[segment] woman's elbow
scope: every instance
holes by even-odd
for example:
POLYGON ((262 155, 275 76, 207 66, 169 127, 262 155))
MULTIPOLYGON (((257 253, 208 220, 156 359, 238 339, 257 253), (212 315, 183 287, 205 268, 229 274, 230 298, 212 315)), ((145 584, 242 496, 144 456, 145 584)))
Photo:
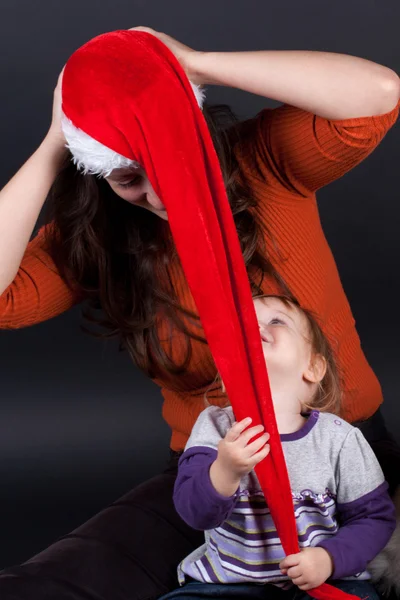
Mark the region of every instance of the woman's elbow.
POLYGON ((378 112, 375 114, 385 114, 391 112, 398 104, 400 96, 400 79, 396 72, 390 69, 385 69, 385 72, 380 79, 379 88, 378 112))

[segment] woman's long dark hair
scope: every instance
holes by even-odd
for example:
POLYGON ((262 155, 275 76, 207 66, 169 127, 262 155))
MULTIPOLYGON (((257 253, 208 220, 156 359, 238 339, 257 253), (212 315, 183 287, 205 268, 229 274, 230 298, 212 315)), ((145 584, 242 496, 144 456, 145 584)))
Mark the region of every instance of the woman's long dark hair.
MULTIPOLYGON (((84 312, 85 317, 95 328, 98 336, 119 336, 122 347, 127 349, 136 365, 154 379, 183 373, 189 364, 191 356, 191 339, 197 339, 206 344, 197 316, 181 307, 170 283, 169 270, 172 260, 178 260, 171 237, 168 223, 147 210, 134 206, 118 197, 104 180, 92 175, 83 175, 77 171, 69 156, 51 189, 47 205, 47 242, 48 250, 62 276, 80 294, 89 301, 84 312), (177 364, 159 339, 159 320, 169 324, 169 330, 177 329, 183 333, 187 344, 183 359, 177 364), (193 324, 189 332, 187 323, 193 324)), ((288 290, 266 255, 254 213, 256 202, 233 151, 235 144, 240 143, 240 127, 231 110, 225 106, 205 107, 204 113, 219 159, 243 254, 253 292, 260 294, 262 280, 265 275, 272 277, 279 283, 283 293, 288 294, 288 290)))

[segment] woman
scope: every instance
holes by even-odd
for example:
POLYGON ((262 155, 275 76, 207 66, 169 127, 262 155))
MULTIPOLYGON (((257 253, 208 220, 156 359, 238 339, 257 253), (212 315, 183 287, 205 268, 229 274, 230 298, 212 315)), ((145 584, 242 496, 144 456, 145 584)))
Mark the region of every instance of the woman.
MULTIPOLYGON (((1 598, 155 598, 176 586, 176 566, 184 556, 200 544, 202 535, 183 524, 172 507, 172 491, 176 474, 176 461, 202 408, 205 390, 211 403, 225 402, 223 391, 215 384, 215 367, 196 318, 195 307, 171 241, 165 209, 144 171, 130 166, 112 170, 105 179, 78 174, 66 154, 60 124, 60 83, 56 91, 52 124, 44 142, 0 194, 0 327, 12 328, 30 325, 57 315, 85 299, 92 309, 103 308, 104 319, 92 310, 89 316, 120 337, 136 364, 161 385, 164 398, 163 415, 172 428, 170 467, 165 473, 138 487, 116 504, 18 569, 8 570, 0 576, 1 598), (28 244, 35 222, 51 187, 49 224, 28 244)), ((367 157, 398 117, 399 80, 391 70, 361 59, 339 55, 308 52, 198 53, 161 34, 148 29, 170 48, 193 83, 230 85, 284 102, 283 108, 261 112, 255 119, 228 128, 219 122, 213 111, 204 111, 221 165, 252 287, 258 293, 286 291, 319 317, 334 348, 344 381, 344 418, 353 422, 381 423, 377 410, 382 400, 380 387, 362 352, 350 310, 332 256, 321 229, 315 199, 315 191, 340 176, 367 157)), ((386 436, 384 425, 377 438, 386 436)))

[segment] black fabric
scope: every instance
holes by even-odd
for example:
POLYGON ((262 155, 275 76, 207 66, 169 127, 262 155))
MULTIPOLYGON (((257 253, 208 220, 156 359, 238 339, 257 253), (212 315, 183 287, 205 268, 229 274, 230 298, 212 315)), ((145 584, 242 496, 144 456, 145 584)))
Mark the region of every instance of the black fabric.
MULTIPOLYGON (((0 600, 148 600, 157 598, 178 586, 176 571, 178 563, 195 548, 203 543, 204 537, 202 532, 191 529, 178 516, 173 506, 172 495, 180 453, 171 452, 169 464, 164 473, 140 485, 77 529, 22 565, 7 569, 0 573, 0 600)), ((393 490, 400 479, 400 449, 387 432, 382 415, 378 413, 366 422, 357 424, 373 447, 393 490)))
POLYGON ((178 586, 176 569, 179 562, 205 539, 203 532, 191 529, 182 521, 175 511, 172 500, 173 485, 176 477, 179 454, 171 451, 170 460, 165 472, 140 485, 67 536, 61 539, 23 565, 6 569, 0 575, 0 600, 140 600, 156 598, 178 586))
MULTIPOLYGON (((206 584, 192 581, 163 597, 159 600, 254 600, 312 600, 311 596, 306 592, 304 592, 294 586, 289 590, 284 590, 274 585, 270 584, 261 585, 252 583, 234 584, 206 584)), ((334 586, 349 594, 357 596, 363 600, 379 600, 379 596, 368 581, 344 581, 342 580, 329 582, 334 586)))

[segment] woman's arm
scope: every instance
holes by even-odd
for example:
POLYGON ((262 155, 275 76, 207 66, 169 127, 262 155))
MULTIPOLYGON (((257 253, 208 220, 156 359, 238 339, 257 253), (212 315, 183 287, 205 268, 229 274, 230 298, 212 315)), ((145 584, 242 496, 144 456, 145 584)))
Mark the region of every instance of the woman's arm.
POLYGON ((256 152, 258 166, 269 186, 275 186, 280 192, 273 197, 285 196, 297 200, 299 196, 308 197, 320 188, 339 178, 356 166, 374 150, 397 119, 400 104, 398 103, 400 87, 399 78, 392 70, 363 59, 331 53, 296 51, 275 51, 220 53, 202 53, 192 49, 163 33, 144 27, 134 28, 156 36, 174 53, 191 81, 199 85, 209 83, 236 87, 284 102, 280 108, 262 110, 257 118, 247 121, 245 138, 251 152, 245 152, 249 157, 256 152))
MULTIPOLYGON (((254 154, 262 180, 279 192, 269 197, 268 202, 292 199, 296 202, 301 197, 311 198, 319 189, 340 178, 367 158, 381 142, 398 118, 399 105, 390 112, 377 116, 332 121, 290 105, 284 105, 273 109, 265 109, 252 119, 243 124, 248 130, 243 143, 244 154, 250 158, 254 154)), ((268 211, 268 205, 259 203, 260 210, 268 211)))
POLYGON ((199 85, 212 84, 233 87, 292 105, 330 120, 363 117, 388 113, 398 104, 400 92, 400 80, 393 70, 365 59, 342 54, 313 51, 261 51, 239 52, 202 52, 194 50, 164 33, 145 27, 133 28, 157 36, 174 53, 191 81, 199 85))
POLYGON ((83 299, 82 295, 75 289, 73 289, 62 279, 46 249, 47 226, 41 229, 28 245, 24 253, 23 258, 16 275, 12 282, 0 296, 0 329, 17 329, 37 324, 57 316, 68 310, 83 299))
POLYGON ((17 273, 34 227, 47 196, 66 155, 65 142, 62 136, 60 122, 61 103, 60 98, 60 90, 61 74, 54 96, 53 121, 48 134, 40 146, 0 193, 0 296, 14 279, 17 273))
POLYGON ((312 51, 258 51, 254 52, 195 52, 189 55, 188 76, 201 84, 213 84, 234 87, 297 107, 330 120, 363 117, 383 114, 392 110, 398 102, 400 93, 400 80, 396 73, 390 69, 365 59, 341 54, 312 51))
POLYGON ((28 242, 44 202, 66 155, 65 142, 60 126, 61 104, 60 98, 61 74, 54 94, 53 115, 52 125, 45 139, 37 150, 0 193, 0 329, 14 329, 38 323, 58 315, 67 310, 80 300, 78 296, 61 277, 46 250, 46 232, 44 227, 33 240, 28 242))
POLYGON ((52 139, 46 139, 30 158, 4 188, 0 193, 0 296, 12 282, 16 276, 33 230, 48 193, 65 156, 65 149, 56 145, 52 139))

